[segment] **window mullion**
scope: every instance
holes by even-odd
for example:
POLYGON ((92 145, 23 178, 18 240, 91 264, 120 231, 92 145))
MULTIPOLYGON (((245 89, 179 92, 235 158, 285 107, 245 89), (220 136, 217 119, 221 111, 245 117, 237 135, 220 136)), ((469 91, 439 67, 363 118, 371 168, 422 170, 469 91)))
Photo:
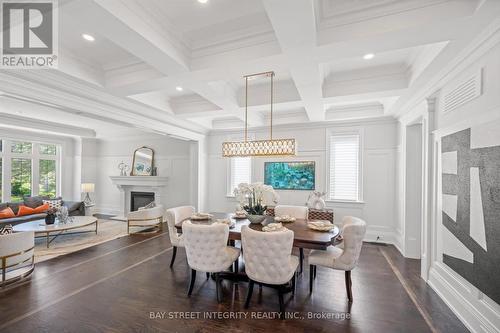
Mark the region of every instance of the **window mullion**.
POLYGON ((37 196, 39 193, 39 187, 40 173, 39 175, 40 167, 40 161, 39 144, 37 143, 33 143, 32 146, 32 196, 37 196))

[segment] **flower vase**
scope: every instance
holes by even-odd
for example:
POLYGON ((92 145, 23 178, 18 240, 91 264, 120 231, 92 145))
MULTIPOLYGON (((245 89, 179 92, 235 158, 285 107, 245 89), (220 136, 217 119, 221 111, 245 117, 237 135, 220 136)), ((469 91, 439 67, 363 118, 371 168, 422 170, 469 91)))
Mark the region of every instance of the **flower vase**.
POLYGON ((52 214, 48 214, 45 218, 45 224, 47 225, 51 225, 55 223, 55 220, 56 216, 52 214))
POLYGON ((247 217, 251 224, 259 224, 263 222, 266 218, 266 216, 264 215, 258 215, 248 214, 247 217))

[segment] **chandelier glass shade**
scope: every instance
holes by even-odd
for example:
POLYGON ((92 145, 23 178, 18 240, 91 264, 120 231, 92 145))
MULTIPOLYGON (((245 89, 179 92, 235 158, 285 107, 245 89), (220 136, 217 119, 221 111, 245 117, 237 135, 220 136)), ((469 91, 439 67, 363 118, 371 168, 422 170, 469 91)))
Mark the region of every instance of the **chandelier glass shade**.
POLYGON ((245 80, 245 120, 244 141, 222 142, 222 153, 223 157, 241 157, 258 156, 262 157, 269 156, 273 156, 277 157, 282 156, 292 156, 296 155, 296 140, 291 138, 285 139, 273 139, 272 132, 273 122, 273 106, 274 84, 274 77, 275 73, 271 71, 271 72, 258 73, 244 76, 245 80), (270 138, 266 140, 248 140, 248 80, 258 76, 263 76, 270 77, 271 82, 270 125, 270 138))

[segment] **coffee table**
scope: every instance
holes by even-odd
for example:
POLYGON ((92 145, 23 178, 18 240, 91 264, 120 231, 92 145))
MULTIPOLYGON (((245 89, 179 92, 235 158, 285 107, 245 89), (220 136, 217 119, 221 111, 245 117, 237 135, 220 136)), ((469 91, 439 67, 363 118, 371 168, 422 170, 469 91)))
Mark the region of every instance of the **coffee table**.
MULTIPOLYGON (((36 237, 46 237, 46 243, 48 249, 50 244, 59 236, 69 230, 77 229, 86 227, 95 224, 95 232, 97 235, 98 229, 98 219, 94 217, 90 216, 73 216, 73 222, 69 222, 64 224, 55 223, 51 225, 46 225, 44 220, 37 220, 20 224, 13 227, 14 232, 34 231, 36 237)), ((87 231, 75 232, 76 233, 93 232, 94 230, 87 231)))

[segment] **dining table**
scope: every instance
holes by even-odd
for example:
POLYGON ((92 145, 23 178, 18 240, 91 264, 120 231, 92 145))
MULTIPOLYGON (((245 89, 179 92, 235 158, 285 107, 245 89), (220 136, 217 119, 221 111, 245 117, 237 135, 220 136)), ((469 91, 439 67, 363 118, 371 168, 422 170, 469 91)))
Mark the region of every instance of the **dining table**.
MULTIPOLYGON (((326 250, 328 246, 334 245, 339 234, 339 228, 335 225, 331 231, 320 231, 311 229, 307 224, 314 220, 296 219, 292 222, 281 222, 284 227, 294 232, 294 239, 293 246, 299 248, 321 250, 326 250)), ((230 245, 234 245, 237 240, 241 240, 241 231, 243 226, 249 226, 251 229, 261 231, 263 227, 271 223, 275 223, 275 216, 266 216, 263 223, 253 224, 246 218, 235 217, 235 213, 227 213, 215 212, 210 213, 211 217, 204 220, 192 219, 188 219, 178 222, 175 226, 180 233, 182 233, 182 224, 186 221, 197 224, 210 224, 215 223, 219 220, 227 219, 235 223, 230 227, 228 240, 230 245)), ((238 270, 238 264, 236 263, 235 267, 236 273, 238 270)))

